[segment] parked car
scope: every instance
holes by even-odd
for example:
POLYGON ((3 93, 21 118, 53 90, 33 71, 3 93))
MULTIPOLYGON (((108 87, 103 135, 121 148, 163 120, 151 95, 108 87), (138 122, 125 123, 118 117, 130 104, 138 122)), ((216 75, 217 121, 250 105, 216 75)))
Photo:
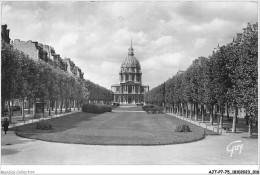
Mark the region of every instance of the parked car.
POLYGON ((13 106, 13 111, 19 111, 20 110, 20 106, 13 106))
POLYGON ((119 103, 115 103, 114 101, 113 106, 120 106, 120 104, 119 103))
POLYGON ((135 105, 139 106, 143 106, 143 103, 138 103, 135 105))

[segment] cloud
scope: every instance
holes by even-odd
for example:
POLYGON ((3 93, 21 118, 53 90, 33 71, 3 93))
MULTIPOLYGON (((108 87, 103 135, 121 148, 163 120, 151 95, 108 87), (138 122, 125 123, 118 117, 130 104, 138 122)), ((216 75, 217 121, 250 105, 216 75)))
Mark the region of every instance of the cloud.
POLYGON ((156 86, 174 75, 180 69, 184 70, 191 64, 192 60, 202 56, 206 56, 210 55, 217 44, 223 45, 231 42, 236 33, 242 32, 242 28, 246 26, 247 22, 256 23, 258 14, 257 3, 253 2, 86 2, 82 1, 74 2, 38 2, 34 1, 26 2, 20 2, 16 1, 10 2, 6 1, 2 3, 2 23, 7 24, 10 29, 10 35, 11 39, 31 40, 36 41, 53 46, 58 54, 63 57, 69 57, 81 68, 84 73, 85 78, 97 83, 110 89, 110 85, 118 82, 118 72, 121 64, 127 56, 131 38, 133 39, 133 44, 135 55, 141 63, 144 83, 148 84, 152 87, 156 86))
POLYGON ((167 69, 168 67, 177 66, 182 58, 184 58, 184 54, 180 53, 165 53, 167 54, 153 56, 141 62, 142 69, 150 70, 155 69, 159 70, 162 69, 167 69))
POLYGON ((207 40, 206 38, 198 38, 194 39, 194 47, 197 48, 201 48, 206 44, 207 40))

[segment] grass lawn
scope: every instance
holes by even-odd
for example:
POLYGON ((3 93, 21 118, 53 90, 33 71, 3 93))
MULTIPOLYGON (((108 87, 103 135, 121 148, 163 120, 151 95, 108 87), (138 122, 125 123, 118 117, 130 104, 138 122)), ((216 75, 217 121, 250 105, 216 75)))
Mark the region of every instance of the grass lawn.
POLYGON ((119 106, 121 107, 117 107, 112 110, 117 111, 140 111, 145 112, 141 109, 143 108, 139 106, 129 106, 131 107, 127 106, 119 106))
MULTIPOLYGON (((51 119, 53 126, 53 130, 36 130, 36 123, 24 125, 16 128, 17 135, 24 137, 54 142, 71 143, 97 145, 150 145, 173 144, 195 141, 204 138, 204 129, 195 125, 186 122, 166 114, 149 114, 142 112, 110 112, 102 114, 94 114, 81 112, 72 114, 58 118, 51 119), (175 132, 175 127, 180 124, 184 124, 189 125, 192 132, 186 133, 179 133, 175 132)), ((211 131, 205 130, 205 134, 215 134, 211 131)), ((119 107, 117 110, 121 110, 119 107)))

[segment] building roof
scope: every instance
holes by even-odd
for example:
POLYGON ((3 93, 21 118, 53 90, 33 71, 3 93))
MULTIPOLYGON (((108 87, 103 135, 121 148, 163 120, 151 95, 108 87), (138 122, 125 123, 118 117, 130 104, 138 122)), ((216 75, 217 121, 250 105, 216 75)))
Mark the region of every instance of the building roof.
POLYGON ((128 56, 124 61, 121 66, 122 68, 126 68, 133 67, 140 68, 140 64, 138 60, 137 61, 136 57, 132 56, 128 56))
POLYGON ((132 67, 140 68, 140 64, 136 57, 134 57, 134 49, 132 47, 132 39, 131 42, 131 47, 127 50, 129 50, 128 55, 124 61, 121 66, 123 68, 128 68, 130 67, 134 68, 132 67))
POLYGON ((114 84, 110 87, 115 87, 120 86, 120 84, 114 84))

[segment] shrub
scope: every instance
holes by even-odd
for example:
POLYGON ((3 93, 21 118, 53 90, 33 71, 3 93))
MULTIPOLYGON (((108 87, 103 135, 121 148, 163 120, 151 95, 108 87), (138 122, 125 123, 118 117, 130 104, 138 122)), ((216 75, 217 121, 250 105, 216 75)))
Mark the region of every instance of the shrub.
POLYGON ((162 114, 164 110, 164 108, 162 107, 156 106, 152 109, 154 109, 155 113, 162 114))
POLYGON ((154 105, 150 104, 146 104, 148 105, 143 105, 142 108, 144 111, 147 111, 146 108, 154 108, 154 105))
POLYGON ((136 103, 137 106, 143 106, 143 103, 136 103))
POLYGON ((50 120, 41 120, 37 123, 36 128, 36 129, 45 130, 51 130, 52 128, 52 124, 50 120))
POLYGON ((141 108, 148 113, 156 114, 156 113, 160 114, 163 113, 164 109, 165 108, 157 106, 150 104, 146 105, 145 105, 141 108))
POLYGON ((83 112, 96 113, 98 113, 111 112, 112 110, 111 106, 107 105, 103 105, 91 104, 83 104, 82 109, 83 112))
POLYGON ((183 125, 177 125, 175 131, 176 132, 191 132, 190 127, 187 125, 181 124, 183 125))
POLYGON ((148 107, 147 108, 146 107, 144 111, 148 113, 150 113, 152 108, 148 107))

